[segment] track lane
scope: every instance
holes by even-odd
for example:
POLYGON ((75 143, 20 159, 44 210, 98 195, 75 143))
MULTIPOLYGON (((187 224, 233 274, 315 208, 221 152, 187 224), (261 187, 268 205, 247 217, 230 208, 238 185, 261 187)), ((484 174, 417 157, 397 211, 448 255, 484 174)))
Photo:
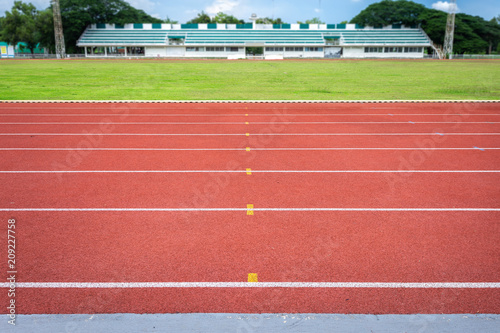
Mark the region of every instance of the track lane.
POLYGON ((370 136, 369 140, 364 136, 341 135, 333 136, 309 136, 299 139, 294 136, 269 135, 269 137, 263 136, 258 136, 249 133, 248 137, 244 134, 232 136, 191 136, 187 137, 179 136, 108 136, 98 130, 87 133, 74 133, 79 135, 64 136, 54 135, 0 135, 0 148, 129 148, 242 148, 246 147, 263 148, 361 148, 365 147, 374 148, 469 148, 474 146, 486 148, 500 148, 500 135, 480 135, 474 136, 444 135, 430 134, 426 136, 413 136, 409 135, 393 136, 370 136))
POLYGON ((500 261, 498 227, 499 212, 273 212, 256 212, 254 216, 248 216, 243 212, 160 212, 92 212, 86 213, 70 212, 48 213, 13 212, 18 225, 19 243, 23 245, 18 257, 23 272, 22 281, 29 282, 246 282, 247 273, 258 273, 260 282, 490 282, 496 280, 500 261), (286 233, 286 239, 276 243, 277 238, 281 239, 286 233))
POLYGON ((460 114, 485 113, 498 114, 498 103, 317 103, 206 103, 18 103, 14 104, 8 103, 0 103, 0 113, 62 113, 66 114, 73 113, 148 113, 171 114, 177 112, 184 114, 248 114, 252 113, 265 114, 273 114, 277 112, 285 113, 306 114, 310 113, 319 114, 339 113, 352 115, 363 114, 407 113, 432 114, 460 114))
POLYGON ((221 151, 143 150, 83 150, 15 151, 0 151, 0 171, 44 171, 121 170, 131 171, 144 170, 222 170, 244 171, 248 168, 256 171, 263 170, 407 170, 500 170, 500 150, 479 150, 471 147, 467 150, 273 150, 254 150, 246 151, 244 146, 238 150, 221 151))
POLYGON ((316 207, 367 208, 500 208, 500 190, 497 185, 500 180, 500 173, 442 174, 415 173, 410 175, 392 174, 257 174, 249 176, 244 173, 232 174, 223 173, 213 174, 133 174, 97 174, 65 174, 60 180, 54 174, 0 174, 0 180, 3 185, 4 192, 0 194, 0 207, 5 208, 103 208, 245 208, 247 204, 255 204, 255 208, 311 208, 316 207), (283 193, 291 194, 284 197, 283 193))
POLYGON ((78 289, 18 289, 20 299, 30 299, 29 303, 19 304, 18 313, 34 314, 41 313, 61 313, 65 314, 78 313, 201 313, 363 313, 379 314, 452 313, 498 313, 500 309, 500 290, 482 289, 478 290, 462 289, 425 290, 419 289, 368 289, 364 290, 311 288, 297 289, 283 288, 270 291, 259 288, 246 288, 242 294, 241 290, 215 288, 145 289, 100 289, 96 290, 78 289))
POLYGON ((432 134, 437 133, 482 133, 500 133, 500 125, 487 123, 483 124, 414 124, 410 123, 400 124, 283 124, 252 124, 246 125, 242 120, 241 125, 232 124, 228 125, 208 125, 204 124, 176 125, 167 124, 163 125, 153 124, 142 125, 138 124, 122 124, 118 123, 98 124, 40 124, 28 125, 20 124, 0 125, 0 133, 92 133, 98 131, 104 133, 133 133, 138 134, 142 133, 159 134, 238 134, 245 135, 245 133, 271 135, 293 133, 312 133, 316 134, 327 133, 424 133, 432 134))
MULTIPOLYGON (((102 213, 15 213, 23 251, 18 252, 24 275, 20 281, 53 282, 204 282, 245 282, 249 272, 258 273, 260 282, 284 281, 317 282, 475 282, 496 281, 498 262, 498 213, 280 213, 260 212, 253 216, 246 216, 239 213, 201 213, 193 216, 180 213, 102 213), (286 234, 285 242, 275 242, 286 234)), ((440 312, 470 313, 473 308, 477 311, 494 312, 499 310, 498 289, 369 289, 289 288, 266 288, 259 290, 244 288, 162 288, 126 290, 120 289, 32 289, 18 288, 19 298, 33 300, 19 305, 19 313, 172 312, 280 312, 405 313, 425 313, 440 312)))
POLYGON ((95 114, 87 114, 83 113, 77 114, 22 114, 0 112, 0 123, 9 123, 16 122, 21 123, 32 122, 36 123, 51 122, 91 122, 95 123, 108 122, 118 123, 137 122, 176 122, 181 123, 185 122, 192 123, 218 122, 229 123, 235 122, 239 123, 247 121, 252 123, 261 122, 269 123, 286 122, 294 122, 298 123, 307 122, 329 122, 333 123, 342 122, 358 122, 362 123, 371 122, 377 123, 390 122, 401 122, 405 123, 412 121, 417 123, 421 122, 450 123, 459 123, 463 124, 472 122, 483 123, 493 122, 497 124, 500 120, 500 114, 421 114, 417 113, 397 114, 390 113, 382 114, 353 115, 341 114, 294 114, 277 112, 268 114, 261 114, 217 115, 191 114, 187 115, 177 114, 142 114, 138 113, 116 114, 111 113, 95 114))

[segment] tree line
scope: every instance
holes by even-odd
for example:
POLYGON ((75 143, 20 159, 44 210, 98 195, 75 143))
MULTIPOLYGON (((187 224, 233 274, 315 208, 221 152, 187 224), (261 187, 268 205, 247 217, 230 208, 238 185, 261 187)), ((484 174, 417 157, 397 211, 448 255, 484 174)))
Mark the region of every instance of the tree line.
MULTIPOLYGON (((67 53, 77 53, 81 51, 76 45, 77 41, 88 25, 98 23, 124 24, 129 23, 179 23, 167 17, 163 20, 153 17, 141 10, 134 8, 124 0, 60 0, 60 7, 67 53)), ((403 0, 383 0, 368 6, 349 22, 364 26, 384 26, 394 24, 400 24, 408 26, 421 26, 436 44, 443 44, 444 40, 447 13, 426 7, 411 1, 403 0)), ((0 17, 0 40, 15 45, 19 42, 24 42, 31 53, 38 44, 54 53, 55 47, 53 15, 51 6, 43 10, 38 10, 33 4, 20 1, 15 1, 13 8, 5 13, 5 17, 0 17)), ((454 48, 454 53, 500 53, 500 15, 488 21, 478 16, 474 16, 456 13, 454 48)), ((202 11, 195 18, 185 23, 212 23, 245 24, 245 21, 221 12, 213 17, 202 11)), ((279 24, 287 24, 280 18, 261 18, 256 23, 279 24)), ((324 24, 318 17, 298 23, 315 24, 324 24)))
MULTIPOLYGON (((414 25, 416 26, 420 25, 434 43, 440 45, 444 44, 445 28, 448 14, 442 11, 428 8, 423 5, 411 1, 401 0, 394 1, 388 0, 383 1, 369 5, 349 22, 365 26, 381 26, 395 24, 402 24, 408 26, 414 25)), ((455 20, 454 45, 453 47, 454 53, 463 54, 463 53, 474 54, 478 54, 500 52, 500 15, 488 21, 478 16, 469 15, 462 13, 457 13, 455 20)))

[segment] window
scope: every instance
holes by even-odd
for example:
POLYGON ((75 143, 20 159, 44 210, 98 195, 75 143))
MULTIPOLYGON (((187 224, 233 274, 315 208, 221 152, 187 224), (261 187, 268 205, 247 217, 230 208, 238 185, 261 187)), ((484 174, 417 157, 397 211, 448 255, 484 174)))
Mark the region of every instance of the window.
POLYGON ((130 56, 144 56, 144 47, 127 47, 127 55, 130 56))
POLYGON ((106 49, 108 57, 109 56, 124 56, 125 54, 125 47, 107 47, 106 49))
POLYGON ((189 52, 204 52, 205 48, 203 47, 186 47, 186 51, 189 52))
POLYGON ((290 52, 303 52, 303 47, 287 47, 286 46, 285 51, 290 52))
POLYGON ((405 53, 421 53, 423 50, 423 48, 421 47, 405 47, 404 50, 405 53))
POLYGON ((382 47, 365 47, 365 53, 382 53, 384 52, 384 48, 382 47))
POLYGON ((401 47, 385 47, 385 52, 388 53, 401 53, 403 52, 403 48, 401 47))
POLYGON ((206 47, 206 51, 209 52, 224 52, 224 47, 206 47))
POLYGON ((104 55, 105 53, 105 48, 103 47, 88 47, 87 51, 89 56, 95 55, 93 56, 104 55))
POLYGON ((323 50, 323 48, 321 47, 306 47, 305 50, 307 52, 322 52, 323 50))
POLYGON ((238 52, 239 50, 239 48, 237 47, 226 47, 226 52, 238 52))
POLYGON ((283 52, 283 47, 266 47, 266 52, 283 52))

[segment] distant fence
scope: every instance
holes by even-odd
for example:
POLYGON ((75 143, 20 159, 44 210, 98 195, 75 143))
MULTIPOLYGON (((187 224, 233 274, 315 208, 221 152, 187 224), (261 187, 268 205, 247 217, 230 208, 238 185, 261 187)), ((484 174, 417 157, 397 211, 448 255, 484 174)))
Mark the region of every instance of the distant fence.
MULTIPOLYGON (((14 58, 39 59, 57 59, 57 55, 53 54, 34 54, 34 55, 27 53, 16 53, 14 58)), ((459 54, 457 55, 453 55, 453 59, 500 59, 500 54, 496 55, 473 55, 465 54, 461 55, 459 54)), ((90 58, 145 58, 144 56, 140 56, 124 57, 123 56, 117 57, 110 56, 106 57, 103 55, 99 57, 95 56, 91 56, 90 58)), ((264 55, 247 55, 245 59, 251 59, 258 60, 265 59, 264 55)), ((85 58, 85 54, 67 54, 66 57, 67 59, 76 58, 85 58)), ((425 54, 423 59, 436 59, 438 58, 436 54, 425 54)), ((400 59, 395 57, 393 59, 400 59)), ((392 58, 383 58, 386 59, 390 59, 392 58)))
MULTIPOLYGON (((37 59, 57 59, 57 55, 53 54, 40 54, 20 53, 15 53, 15 58, 37 59)), ((85 54, 68 54, 67 53, 66 58, 85 58, 85 54)))
POLYGON ((500 59, 500 54, 494 55, 474 55, 464 54, 462 55, 453 55, 453 59, 500 59))

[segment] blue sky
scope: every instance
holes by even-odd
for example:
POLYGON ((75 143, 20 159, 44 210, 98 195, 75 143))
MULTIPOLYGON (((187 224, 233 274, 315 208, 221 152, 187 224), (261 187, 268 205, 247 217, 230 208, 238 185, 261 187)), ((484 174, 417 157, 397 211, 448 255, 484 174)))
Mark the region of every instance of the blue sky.
MULTIPOLYGON (((336 23, 351 19, 370 4, 379 0, 311 0, 307 1, 281 0, 187 0, 180 1, 140 0, 129 0, 128 2, 135 7, 142 9, 149 14, 162 19, 169 17, 182 23, 187 21, 194 17, 203 10, 213 16, 219 10, 247 21, 251 14, 255 13, 262 17, 281 17, 285 22, 294 23, 299 20, 303 21, 315 17, 320 17, 322 21, 329 23, 336 23)), ((458 11, 472 15, 480 16, 488 20, 500 14, 500 0, 457 0, 458 11)), ((428 7, 446 8, 447 2, 434 0, 418 0, 414 2, 420 3, 428 7)), ((0 0, 0 15, 11 8, 15 0, 0 0)), ((23 0, 27 2, 31 2, 41 9, 48 7, 50 0, 23 0)))

